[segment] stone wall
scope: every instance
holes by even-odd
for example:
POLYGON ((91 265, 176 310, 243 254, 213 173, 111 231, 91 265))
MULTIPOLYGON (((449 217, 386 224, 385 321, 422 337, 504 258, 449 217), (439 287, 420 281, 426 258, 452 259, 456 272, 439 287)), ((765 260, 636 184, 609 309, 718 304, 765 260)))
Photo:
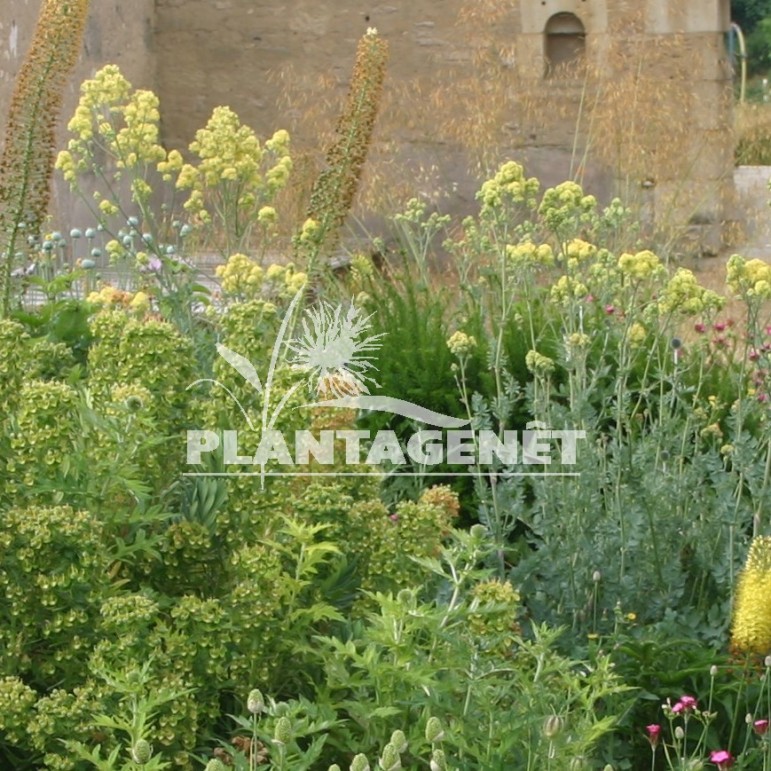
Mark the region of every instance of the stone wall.
MULTIPOLYGON (((728 25, 728 0, 550 0, 495 3, 490 0, 375 1, 351 0, 286 0, 280 3, 226 0, 94 0, 81 64, 67 95, 64 114, 70 116, 77 97, 77 84, 103 64, 115 61, 136 86, 154 88, 161 98, 164 140, 171 147, 185 148, 216 105, 228 104, 263 137, 281 126, 290 129, 297 147, 320 153, 344 98, 358 38, 370 27, 376 27, 392 48, 386 94, 368 172, 369 193, 420 191, 446 210, 466 211, 472 206, 477 180, 471 170, 475 163, 513 157, 526 163, 527 171, 551 185, 578 171, 587 187, 605 198, 618 191, 643 203, 650 216, 674 218, 680 231, 694 223, 713 245, 730 196, 732 160, 730 78, 722 36, 728 25), (611 140, 592 133, 587 106, 592 104, 588 77, 546 78, 544 28, 554 13, 574 13, 586 29, 586 67, 602 74, 599 103, 611 128, 616 121, 602 89, 630 89, 627 81, 642 60, 667 102, 645 106, 641 113, 665 115, 661 128, 653 129, 627 168, 595 151, 611 140), (687 152, 678 151, 679 165, 667 160, 663 149, 684 133, 688 136, 687 152)), ((41 0, 0 0, 0 105, 8 103, 14 76, 31 36, 41 0)), ((78 214, 57 188, 58 209, 67 217, 78 214)))

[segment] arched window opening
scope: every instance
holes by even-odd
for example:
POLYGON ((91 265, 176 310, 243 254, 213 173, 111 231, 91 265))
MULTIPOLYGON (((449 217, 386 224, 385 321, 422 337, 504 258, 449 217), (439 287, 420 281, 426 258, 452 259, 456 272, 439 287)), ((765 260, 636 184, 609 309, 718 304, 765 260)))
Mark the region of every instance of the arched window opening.
POLYGON ((584 26, 580 19, 573 13, 563 12, 554 15, 548 20, 545 31, 545 51, 547 67, 547 75, 553 75, 561 72, 566 73, 575 71, 583 65, 585 53, 586 35, 584 26))

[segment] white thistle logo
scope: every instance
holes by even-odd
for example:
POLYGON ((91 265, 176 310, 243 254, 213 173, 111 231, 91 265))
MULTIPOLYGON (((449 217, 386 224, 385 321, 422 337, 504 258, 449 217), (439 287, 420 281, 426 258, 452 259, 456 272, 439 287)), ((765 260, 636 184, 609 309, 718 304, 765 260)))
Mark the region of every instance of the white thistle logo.
POLYGON ((293 364, 306 371, 315 384, 315 390, 321 396, 331 396, 335 398, 356 397, 362 394, 369 394, 368 383, 377 388, 377 383, 367 372, 376 368, 365 356, 378 350, 383 333, 365 336, 369 329, 371 316, 362 317, 360 310, 352 304, 344 314, 342 307, 323 302, 316 308, 309 309, 303 322, 300 337, 287 342, 287 346, 295 355, 293 364))
MULTIPOLYGON (((420 472, 402 472, 408 476, 432 474, 440 476, 446 472, 427 472, 424 468, 443 463, 469 468, 470 463, 514 465, 519 457, 518 432, 504 429, 501 435, 490 429, 472 430, 470 420, 443 414, 398 398, 370 394, 370 387, 380 388, 372 373, 377 370, 370 358, 380 347, 384 333, 371 334, 371 316, 366 316, 353 304, 345 307, 323 302, 307 309, 299 321, 297 336, 290 338, 289 326, 293 323, 304 292, 300 291, 292 300, 282 320, 264 381, 248 358, 219 343, 216 352, 262 397, 260 421, 253 420, 236 396, 223 382, 210 378, 199 380, 188 387, 207 381, 225 390, 238 406, 252 432, 259 434, 257 451, 252 457, 239 454, 238 430, 190 430, 187 438, 188 464, 201 465, 203 456, 221 449, 225 468, 246 464, 258 468, 263 484, 266 475, 375 474, 379 472, 294 470, 308 468, 311 454, 320 465, 335 465, 336 442, 344 442, 345 464, 382 468, 402 468, 410 461, 421 466, 420 472), (403 446, 393 430, 383 429, 371 436, 367 430, 340 429, 295 430, 293 444, 275 427, 279 416, 299 389, 310 385, 318 401, 296 407, 324 407, 386 412, 435 429, 417 428, 403 446), (308 376, 285 389, 272 409, 271 396, 279 358, 288 366, 301 370, 308 376), (286 470, 267 471, 268 464, 274 462, 286 470), (294 447, 294 458, 288 449, 294 447)), ((522 456, 524 464, 550 463, 544 438, 562 439, 563 463, 575 464, 575 439, 585 438, 585 431, 551 431, 536 423, 527 425, 522 438, 522 456)), ((250 472, 203 472, 193 472, 192 476, 257 474, 250 472)), ((471 470, 460 474, 473 475, 471 470)))

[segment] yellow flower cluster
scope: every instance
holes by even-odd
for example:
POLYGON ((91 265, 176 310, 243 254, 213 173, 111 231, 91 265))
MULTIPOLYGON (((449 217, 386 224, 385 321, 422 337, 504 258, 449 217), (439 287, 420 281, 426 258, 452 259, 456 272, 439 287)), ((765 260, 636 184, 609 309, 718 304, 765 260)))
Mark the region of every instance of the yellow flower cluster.
POLYGON ((578 349, 585 348, 591 343, 591 338, 586 333, 578 332, 574 332, 568 336, 566 341, 568 346, 573 349, 578 349))
POLYGON ((308 277, 305 272, 295 270, 294 264, 290 263, 285 266, 273 263, 265 270, 253 260, 240 252, 230 256, 227 263, 216 268, 216 275, 220 280, 223 294, 243 300, 256 299, 262 295, 277 296, 281 298, 291 298, 307 284, 308 277))
POLYGON ((598 250, 596 246, 580 239, 575 238, 565 245, 565 253, 567 260, 567 266, 569 270, 574 270, 582 263, 586 263, 592 260, 596 257, 598 250))
POLYGON ((550 358, 534 350, 530 350, 526 355, 525 361, 527 368, 531 373, 541 375, 547 375, 553 372, 555 368, 555 362, 550 358))
MULTIPOLYGON (((143 169, 152 164, 168 164, 166 151, 159 143, 159 120, 158 98, 153 92, 145 90, 132 91, 132 87, 116 65, 109 65, 97 72, 93 79, 85 81, 81 88, 81 98, 68 128, 75 136, 68 142, 68 149, 59 154, 56 165, 70 184, 74 185, 79 175, 97 164, 93 146, 98 146, 111 157, 117 169, 143 169)), ((137 177, 131 182, 135 200, 145 200, 152 192, 144 179, 137 177)), ((104 199, 99 206, 104 214, 113 214, 114 204, 104 199)))
POLYGON ((580 281, 567 275, 562 275, 551 288, 550 292, 550 296, 553 301, 567 306, 574 299, 584 298, 588 293, 588 289, 586 285, 580 281))
POLYGON ((507 257, 513 267, 538 266, 550 266, 554 264, 554 255, 551 246, 544 244, 537 245, 529 241, 514 245, 507 245, 506 250, 507 257))
POLYGON ((661 264, 659 257, 650 250, 644 250, 633 254, 629 253, 625 253, 620 256, 618 262, 618 267, 622 274, 637 279, 641 279, 656 278, 664 273, 665 269, 661 264))
POLYGON ((706 311, 719 310, 725 305, 725 299, 716 293, 701 286, 692 271, 680 267, 667 284, 658 303, 659 312, 666 314, 675 312, 685 315, 691 315, 700 314, 706 311))
POLYGON ((260 294, 264 278, 264 271, 258 264, 242 253, 237 253, 230 256, 225 264, 217 267, 215 272, 220 281, 223 293, 228 295, 251 299, 256 297, 260 294))
POLYGON ((547 226, 553 230, 557 231, 563 226, 569 224, 574 225, 578 222, 585 222, 590 220, 595 213, 597 202, 593 195, 584 195, 582 187, 577 183, 570 181, 566 181, 555 187, 546 190, 539 208, 539 212, 547 226))
POLYGON ((739 578, 736 592, 732 628, 732 647, 739 651, 764 655, 771 653, 771 536, 758 536, 752 541, 744 569, 739 578))
POLYGON ((523 203, 529 206, 535 206, 535 199, 539 189, 539 181, 534 178, 525 178, 523 166, 513 161, 509 161, 502 166, 492 179, 485 181, 477 194, 477 199, 481 201, 481 211, 483 215, 490 213, 507 203, 519 204, 523 203))
POLYGON ((451 335, 447 342, 447 347, 453 355, 461 358, 466 356, 473 352, 476 347, 477 343, 476 339, 472 336, 468 335, 464 332, 458 330, 451 335))
POLYGON ((762 299, 767 299, 771 297, 771 265, 759 259, 754 259, 747 261, 739 255, 730 256, 727 266, 727 273, 726 282, 728 286, 735 294, 750 297, 756 297, 762 299))
POLYGON ((289 153, 289 134, 283 130, 278 131, 262 146, 253 130, 241 123, 236 113, 226 106, 216 107, 206 126, 198 131, 189 149, 201 159, 198 165, 184 164, 179 170, 177 185, 179 189, 192 191, 184 207, 205 222, 211 219, 206 207, 206 193, 231 182, 235 197, 233 202, 238 209, 258 207, 261 224, 265 224, 275 216, 275 211, 259 205, 267 198, 271 198, 286 185, 293 164, 289 153), (267 161, 273 164, 265 168, 267 161))
POLYGON ((150 298, 145 292, 141 291, 134 293, 121 290, 105 283, 99 291, 91 292, 87 298, 88 302, 103 308, 125 308, 143 314, 150 310, 151 305, 150 298))
POLYGON ((641 346, 645 342, 647 335, 647 331, 643 325, 638 322, 635 322, 627 329, 626 338, 630 346, 634 348, 641 346))

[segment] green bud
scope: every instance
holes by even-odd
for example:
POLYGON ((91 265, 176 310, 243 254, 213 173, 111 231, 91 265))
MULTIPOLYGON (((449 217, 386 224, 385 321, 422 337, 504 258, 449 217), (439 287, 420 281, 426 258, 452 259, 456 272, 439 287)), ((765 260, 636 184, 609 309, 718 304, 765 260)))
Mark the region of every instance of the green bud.
POLYGON ((341 771, 340 765, 334 764, 329 767, 328 771, 341 771))
POLYGON ((474 524, 470 529, 470 534, 474 540, 481 541, 485 539, 487 535, 487 529, 484 525, 478 524, 474 524))
POLYGON ((408 743, 405 735, 403 731, 397 728, 391 735, 390 743, 394 745, 399 753, 405 753, 408 748, 408 743))
POLYGON ((204 771, 227 771, 226 767, 222 761, 218 759, 211 759, 207 764, 204 771))
POLYGON ((132 760, 139 765, 144 765, 149 762, 152 755, 152 749, 150 744, 144 739, 139 739, 132 748, 131 752, 132 760))
POLYGON ((370 767, 369 762, 367 758, 364 754, 358 754, 354 757, 350 767, 350 771, 370 771, 370 767))
POLYGON ((250 713, 254 715, 258 714, 264 711, 265 705, 264 699, 261 691, 257 689, 253 689, 248 695, 247 704, 247 708, 250 713))
POLYGON ((382 771, 400 771, 402 767, 400 756, 396 748, 392 743, 388 743, 384 748, 382 755, 379 761, 379 765, 382 771))
POLYGON ((291 739, 291 721, 286 717, 280 717, 275 724, 273 742, 277 744, 286 745, 291 739))
POLYGON ((551 740, 559 734, 563 727, 563 719, 556 715, 550 715, 544 722, 542 731, 545 737, 551 740))
POLYGON ((435 717, 430 717, 427 723, 425 731, 425 737, 431 744, 441 742, 444 738, 444 731, 440 720, 435 717))

